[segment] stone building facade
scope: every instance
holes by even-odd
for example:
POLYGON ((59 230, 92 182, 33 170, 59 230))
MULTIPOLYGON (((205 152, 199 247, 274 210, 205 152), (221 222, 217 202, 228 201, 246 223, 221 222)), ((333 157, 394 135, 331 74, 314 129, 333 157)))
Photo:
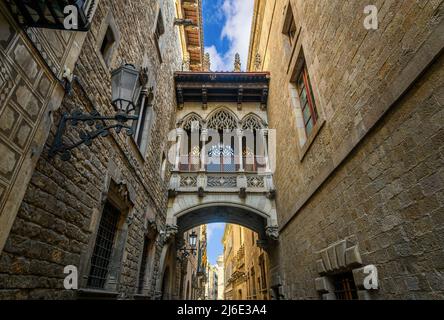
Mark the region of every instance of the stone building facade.
POLYGON ((218 294, 218 276, 217 267, 212 265, 208 262, 207 264, 206 271, 207 277, 205 293, 205 300, 217 300, 218 294))
POLYGON ((271 75, 268 115, 270 127, 277 130, 277 167, 274 175, 277 191, 277 207, 279 230, 280 277, 272 279, 276 297, 291 299, 325 299, 348 298, 375 299, 444 299, 444 221, 443 92, 444 2, 440 0, 428 2, 373 0, 375 6, 364 12, 369 1, 344 1, 256 0, 248 68, 252 71, 269 71, 271 75), (373 265, 378 271, 378 290, 364 288, 364 266, 373 265), (378 23, 375 29, 366 28, 364 24, 376 10, 378 23))
POLYGON ((180 269, 177 271, 181 275, 180 284, 179 286, 181 294, 179 298, 183 300, 196 300, 202 297, 202 292, 205 292, 206 284, 204 277, 206 273, 201 271, 204 269, 203 263, 206 261, 205 255, 206 257, 206 226, 204 225, 188 230, 183 237, 185 242, 190 239, 190 235, 194 233, 196 236, 196 243, 194 248, 190 247, 189 243, 180 244, 177 253, 179 256, 179 261, 178 265, 180 269))
POLYGON ((225 287, 224 282, 225 282, 224 277, 224 256, 223 254, 219 256, 218 256, 216 264, 217 273, 218 283, 217 296, 217 300, 224 300, 224 289, 225 287))
MULTIPOLYGON (((20 27, 14 20, 10 10, 1 2, 0 7, 0 63, 2 71, 0 77, 0 131, 1 165, 0 192, 1 196, 0 225, 0 298, 32 299, 49 298, 170 298, 174 296, 164 283, 165 262, 172 253, 166 252, 165 245, 169 240, 165 224, 169 173, 167 164, 168 132, 175 122, 174 71, 180 70, 185 55, 181 43, 182 27, 174 27, 174 20, 181 17, 179 1, 135 0, 130 5, 125 1, 100 0, 87 2, 91 26, 88 32, 63 31, 20 27), (144 70, 143 102, 138 105, 140 118, 135 135, 130 136, 112 131, 108 136, 95 139, 90 147, 84 145, 74 150, 70 161, 62 161, 58 155, 51 158, 48 154, 62 114, 76 110, 110 115, 114 113, 111 104, 111 71, 123 63, 131 63, 144 70), (79 290, 64 290, 65 268, 70 264, 78 269, 79 290), (70 95, 64 90, 72 86, 70 95)), ((70 128, 63 138, 65 142, 77 142, 81 128, 70 128)))
POLYGON ((253 231, 238 225, 227 224, 224 233, 222 242, 224 248, 223 263, 225 271, 224 274, 224 294, 225 300, 270 300, 269 273, 270 262, 267 253, 256 244, 259 240, 258 235, 253 231))

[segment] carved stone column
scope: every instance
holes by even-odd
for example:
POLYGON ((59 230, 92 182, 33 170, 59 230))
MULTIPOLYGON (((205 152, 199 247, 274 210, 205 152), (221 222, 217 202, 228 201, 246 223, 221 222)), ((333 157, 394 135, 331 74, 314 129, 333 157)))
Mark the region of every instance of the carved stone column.
POLYGON ((266 173, 270 173, 271 169, 270 168, 269 156, 268 151, 268 129, 262 129, 261 132, 263 140, 264 148, 264 154, 266 165, 266 173))
POLYGON ((176 155, 174 171, 178 172, 180 168, 180 161, 181 153, 180 155, 183 137, 185 133, 185 131, 181 128, 177 128, 176 131, 176 133, 178 137, 176 148, 176 155))
POLYGON ((201 139, 202 145, 200 157, 201 157, 200 162, 200 170, 201 172, 205 172, 206 171, 205 167, 206 163, 206 144, 208 140, 208 130, 205 128, 203 128, 201 134, 201 139))
POLYGON ((243 130, 239 127, 236 132, 237 133, 239 148, 239 156, 238 154, 239 160, 239 172, 244 172, 243 156, 242 152, 243 148, 243 130))

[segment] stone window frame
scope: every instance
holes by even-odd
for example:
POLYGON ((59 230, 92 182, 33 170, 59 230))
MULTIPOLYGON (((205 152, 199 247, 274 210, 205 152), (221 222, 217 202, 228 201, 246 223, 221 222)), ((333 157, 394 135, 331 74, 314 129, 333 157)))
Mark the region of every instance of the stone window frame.
POLYGON ((268 278, 267 280, 267 262, 264 254, 263 253, 259 256, 258 261, 258 263, 260 272, 259 276, 260 278, 260 286, 259 290, 262 294, 263 293, 267 291, 268 278))
POLYGON ((160 176, 162 180, 163 181, 167 181, 168 162, 168 158, 166 152, 162 152, 161 159, 160 176))
MULTIPOLYGON (((141 299, 150 299, 151 288, 155 279, 153 278, 156 261, 157 244, 159 243, 160 237, 155 221, 149 219, 145 219, 143 239, 145 241, 149 241, 148 252, 146 252, 146 261, 142 292, 139 292, 140 275, 140 271, 142 267, 143 255, 143 251, 139 259, 137 285, 135 289, 135 297, 141 299)), ((151 206, 147 210, 147 212, 152 212, 151 206)), ((142 244, 142 250, 144 249, 144 244, 142 244)))
POLYGON ((293 8, 290 1, 289 1, 285 9, 285 16, 283 25, 282 32, 287 38, 291 47, 294 45, 298 29, 297 27, 294 13, 293 8))
POLYGON ((119 288, 124 254, 125 254, 128 232, 133 220, 135 207, 136 193, 132 186, 126 183, 116 163, 110 160, 104 184, 102 188, 102 195, 99 206, 93 209, 93 213, 91 217, 89 229, 91 233, 88 243, 87 249, 81 254, 79 272, 79 285, 78 296, 84 298, 94 298, 98 297, 117 298, 119 294, 119 288), (91 268, 91 259, 93 254, 101 218, 105 205, 108 201, 121 212, 118 224, 117 232, 114 241, 113 252, 109 269, 108 279, 103 289, 89 288, 87 284, 89 275, 91 268))
POLYGON ((293 70, 287 75, 287 79, 289 94, 289 98, 294 114, 296 122, 296 129, 299 143, 297 145, 299 153, 299 159, 301 163, 324 126, 326 121, 322 106, 322 100, 317 88, 315 79, 313 76, 313 72, 310 72, 311 68, 307 53, 304 49, 301 37, 296 45, 297 58, 292 61, 290 65, 290 70, 293 70), (313 127, 310 135, 307 135, 298 91, 296 84, 297 79, 304 67, 306 67, 310 80, 312 90, 312 94, 316 103, 317 115, 317 122, 313 127))
POLYGON ((157 54, 160 64, 164 63, 163 62, 162 53, 162 42, 161 44, 162 37, 165 33, 165 26, 163 14, 161 8, 159 8, 157 12, 156 20, 154 26, 153 25, 152 37, 156 50, 157 54))
POLYGON ((282 39, 282 43, 288 64, 287 74, 289 71, 291 62, 295 54, 296 49, 297 45, 300 40, 302 30, 302 26, 297 23, 296 6, 292 5, 290 0, 288 0, 283 12, 284 18, 281 25, 282 39), (292 36, 289 32, 290 27, 294 23, 294 29, 292 36), (293 20, 290 20, 292 16, 293 20))
MULTIPOLYGON (((139 119, 144 119, 143 123, 141 123, 139 127, 139 121, 134 122, 134 130, 135 134, 130 137, 143 159, 145 162, 146 155, 151 138, 151 132, 156 120, 156 113, 154 107, 154 97, 153 93, 149 93, 145 98, 146 100, 144 103, 142 110, 138 110, 139 116, 142 114, 142 118, 139 119), (140 141, 137 139, 140 137, 140 141)), ((140 100, 139 98, 138 108, 140 108, 140 100)))
POLYGON ((364 288, 364 278, 368 275, 364 273, 363 262, 358 245, 347 239, 337 242, 318 252, 318 260, 316 260, 316 268, 320 277, 314 279, 314 283, 315 289, 323 300, 336 300, 334 280, 336 276, 346 273, 352 272, 357 292, 358 300, 371 300, 371 296, 370 291, 364 288))
POLYGON ((117 50, 120 45, 121 39, 120 32, 117 25, 113 14, 111 10, 103 20, 97 38, 98 40, 96 44, 96 53, 102 65, 105 70, 109 70, 113 62, 117 50), (105 58, 102 54, 101 49, 106 36, 108 31, 112 32, 114 39, 112 46, 107 50, 109 50, 105 58))

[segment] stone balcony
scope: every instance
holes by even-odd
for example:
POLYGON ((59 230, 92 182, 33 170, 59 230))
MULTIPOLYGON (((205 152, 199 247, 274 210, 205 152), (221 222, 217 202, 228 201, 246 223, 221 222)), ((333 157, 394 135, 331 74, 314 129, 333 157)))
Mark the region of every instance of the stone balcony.
POLYGON ((169 192, 180 193, 196 193, 202 195, 205 193, 239 193, 240 197, 245 197, 249 194, 259 194, 261 193, 271 197, 274 195, 275 189, 272 174, 262 173, 250 173, 240 172, 220 173, 198 172, 173 172, 170 181, 169 192))

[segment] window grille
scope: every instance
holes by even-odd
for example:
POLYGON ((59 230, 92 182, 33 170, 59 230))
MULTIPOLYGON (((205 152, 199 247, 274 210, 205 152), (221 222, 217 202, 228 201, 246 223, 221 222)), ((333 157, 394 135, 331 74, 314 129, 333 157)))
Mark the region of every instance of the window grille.
POLYGON ((354 281, 353 275, 350 271, 349 273, 342 274, 337 276, 333 279, 334 282, 336 299, 339 300, 354 300, 358 299, 357 294, 357 290, 354 281))
POLYGON ((91 259, 91 266, 87 284, 88 287, 94 288, 103 289, 105 286, 109 271, 113 250, 114 243, 117 231, 118 222, 120 215, 119 210, 107 202, 104 209, 100 222, 92 258, 91 259))

